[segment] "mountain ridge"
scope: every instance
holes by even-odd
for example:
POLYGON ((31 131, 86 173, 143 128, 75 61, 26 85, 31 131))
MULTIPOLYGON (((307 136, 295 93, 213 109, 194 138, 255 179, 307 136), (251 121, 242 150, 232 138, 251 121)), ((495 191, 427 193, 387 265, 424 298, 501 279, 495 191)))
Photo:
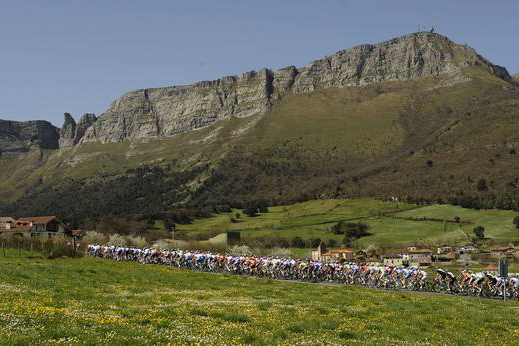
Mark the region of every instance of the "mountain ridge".
POLYGON ((56 136, 61 143, 58 150, 33 145, 24 152, 6 152, 0 159, 0 213, 17 215, 58 214, 69 220, 98 220, 106 215, 148 218, 174 217, 186 221, 185 215, 204 215, 228 206, 243 207, 255 203, 274 205, 319 198, 394 197, 411 202, 426 203, 436 201, 482 208, 519 209, 519 204, 514 197, 519 191, 518 162, 519 139, 519 89, 506 70, 490 63, 469 47, 456 44, 438 34, 418 33, 387 41, 382 46, 393 47, 394 51, 363 46, 351 52, 321 59, 303 69, 287 68, 277 71, 276 87, 271 89, 257 80, 269 80, 269 71, 198 84, 201 94, 189 94, 189 86, 131 92, 113 104, 99 119, 92 115, 77 123, 70 115, 56 136), (160 136, 168 110, 177 98, 190 96, 195 115, 186 111, 170 129, 174 135, 160 136), (351 57, 367 51, 363 66, 340 62, 357 61, 351 57), (221 113, 209 112, 215 101, 221 113), (214 91, 228 90, 225 98, 214 91), (243 92, 236 89, 238 78, 243 92), (192 118, 197 131, 190 129, 192 118))
POLYGON ((328 57, 312 61, 309 65, 301 68, 290 66, 274 71, 267 69, 248 72, 241 75, 224 77, 213 81, 204 81, 190 85, 135 90, 125 94, 114 102, 110 106, 86 132, 80 143, 99 141, 103 143, 121 141, 127 139, 145 139, 170 136, 215 124, 219 120, 232 116, 243 117, 267 111, 273 103, 288 93, 300 94, 310 92, 323 88, 359 86, 385 81, 406 80, 423 77, 457 73, 464 67, 480 65, 501 78, 511 82, 511 78, 505 68, 493 64, 480 56, 469 46, 457 45, 446 37, 438 34, 422 32, 402 36, 376 44, 366 44, 339 51, 328 57))
MULTIPOLYGON (((503 67, 493 64, 481 56, 471 47, 457 44, 440 34, 425 32, 409 34, 374 44, 364 44, 338 51, 331 55, 311 62, 305 67, 288 66, 274 71, 266 68, 237 75, 223 77, 212 81, 202 81, 187 85, 138 89, 124 94, 111 104, 99 117, 88 113, 79 120, 79 136, 75 135, 76 121, 66 112, 63 127, 59 132, 61 148, 68 148, 81 144, 99 141, 103 143, 167 137, 212 125, 221 120, 230 117, 246 117, 253 114, 266 112, 276 102, 289 93, 295 94, 312 92, 321 88, 360 86, 385 81, 407 80, 428 76, 438 76, 444 74, 458 74, 461 68, 480 65, 500 78, 510 82, 514 80, 503 67)), ((453 78, 451 84, 464 81, 453 78)))

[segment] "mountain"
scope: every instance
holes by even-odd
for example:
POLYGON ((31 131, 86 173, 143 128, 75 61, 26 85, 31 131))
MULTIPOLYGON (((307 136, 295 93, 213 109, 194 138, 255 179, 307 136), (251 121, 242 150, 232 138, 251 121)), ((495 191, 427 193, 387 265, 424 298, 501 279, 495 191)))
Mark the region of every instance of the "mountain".
POLYGON ((407 80, 429 76, 454 75, 460 72, 461 68, 471 66, 482 66, 490 72, 509 80, 511 76, 502 68, 494 65, 477 55, 475 51, 469 47, 456 45, 445 37, 429 33, 421 33, 409 35, 374 45, 363 45, 338 52, 328 57, 312 62, 309 66, 302 68, 290 66, 274 72, 267 69, 249 72, 239 76, 232 76, 213 81, 207 81, 187 86, 137 90, 126 94, 110 105, 109 109, 101 115, 92 128, 88 129, 81 143, 99 141, 103 143, 137 139, 165 137, 212 125, 221 120, 233 117, 245 117, 271 109, 272 103, 288 94, 300 94, 328 88, 367 85, 377 82, 407 80))
POLYGON ((97 220, 107 215, 138 215, 144 218, 171 218, 179 222, 195 215, 204 215, 215 209, 258 203, 277 204, 316 198, 369 196, 384 198, 397 197, 415 202, 437 201, 476 207, 518 208, 519 160, 519 88, 505 69, 489 62, 470 47, 457 44, 438 34, 420 32, 373 45, 364 45, 341 51, 300 68, 291 66, 275 71, 267 69, 186 86, 137 90, 123 95, 98 117, 87 115, 78 124, 66 113, 64 127, 58 131, 59 148, 33 145, 28 151, 12 151, 2 156, 0 163, 0 213, 21 215, 53 213, 78 222, 97 220))
POLYGON ((0 158, 2 153, 21 153, 30 151, 33 149, 59 149, 59 130, 47 121, 30 121, 26 122, 8 121, 0 119, 0 158))

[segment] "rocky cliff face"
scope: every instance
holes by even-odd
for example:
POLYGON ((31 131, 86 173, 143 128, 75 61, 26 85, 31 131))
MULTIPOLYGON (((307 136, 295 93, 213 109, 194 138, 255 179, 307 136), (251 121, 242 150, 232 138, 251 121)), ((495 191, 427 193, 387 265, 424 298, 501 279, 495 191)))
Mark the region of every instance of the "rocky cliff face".
POLYGON ((95 123, 97 119, 95 115, 90 113, 87 113, 82 116, 80 120, 77 124, 72 116, 68 113, 64 113, 64 122, 63 126, 60 131, 59 148, 68 148, 72 147, 78 143, 83 137, 89 127, 95 123))
POLYGON ((59 149, 59 130, 47 121, 31 121, 23 122, 0 120, 0 156, 2 153, 15 152, 26 152, 32 149, 59 149))
POLYGON ((59 148, 68 148, 74 146, 74 140, 76 132, 76 123, 72 116, 68 113, 64 113, 64 122, 63 126, 60 131, 59 148))
POLYGON ((267 69, 186 86, 136 90, 126 94, 113 103, 86 132, 80 142, 84 143, 96 141, 109 142, 170 136, 210 125, 221 119, 232 117, 244 117, 267 110, 272 102, 288 93, 305 93, 324 88, 366 85, 374 82, 406 80, 422 77, 459 73, 463 67, 480 66, 502 78, 511 81, 511 77, 505 69, 492 64, 480 56, 470 47, 456 44, 443 36, 431 33, 416 33, 373 45, 364 45, 341 51, 323 59, 317 60, 304 68, 287 67, 274 72, 267 69))
POLYGON ((73 144, 76 145, 82 139, 86 132, 88 128, 94 124, 98 118, 94 115, 96 114, 89 113, 85 113, 80 119, 80 120, 77 124, 76 128, 76 132, 74 138, 73 144))

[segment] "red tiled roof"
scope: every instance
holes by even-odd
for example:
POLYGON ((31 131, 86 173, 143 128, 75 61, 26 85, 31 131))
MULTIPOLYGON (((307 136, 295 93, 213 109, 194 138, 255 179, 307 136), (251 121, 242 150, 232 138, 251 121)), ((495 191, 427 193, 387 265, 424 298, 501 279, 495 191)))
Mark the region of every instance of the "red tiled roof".
POLYGON ((19 232, 26 232, 31 230, 33 228, 29 225, 22 225, 15 227, 11 227, 10 229, 0 228, 0 232, 10 232, 14 233, 19 232))
POLYGON ((17 221, 22 221, 31 222, 34 224, 47 224, 55 220, 56 218, 56 216, 42 216, 40 217, 27 217, 21 218, 17 221))

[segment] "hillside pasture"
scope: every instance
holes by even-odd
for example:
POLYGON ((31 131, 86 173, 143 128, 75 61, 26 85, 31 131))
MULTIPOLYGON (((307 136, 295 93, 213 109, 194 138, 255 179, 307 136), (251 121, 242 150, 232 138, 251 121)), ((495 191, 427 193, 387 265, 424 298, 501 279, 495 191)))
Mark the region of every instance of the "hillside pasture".
POLYGON ((344 235, 334 234, 329 230, 337 221, 360 222, 367 224, 372 235, 362 238, 357 242, 361 246, 374 245, 386 247, 395 247, 422 244, 434 245, 443 243, 458 244, 471 241, 474 227, 479 226, 485 227, 485 235, 497 243, 507 243, 519 240, 519 232, 513 224, 513 218, 519 214, 514 211, 468 209, 449 205, 433 205, 421 207, 409 204, 368 199, 332 199, 328 200, 314 200, 291 205, 270 207, 268 212, 255 217, 248 217, 240 210, 217 214, 209 218, 199 219, 188 225, 179 225, 178 229, 191 235, 202 234, 212 234, 229 230, 242 232, 242 239, 273 237, 282 237, 288 239, 298 236, 306 240, 319 238, 325 241, 333 239, 341 245, 344 235), (454 222, 457 215, 460 219, 460 223, 454 222), (236 218, 238 212, 240 217, 236 218))

